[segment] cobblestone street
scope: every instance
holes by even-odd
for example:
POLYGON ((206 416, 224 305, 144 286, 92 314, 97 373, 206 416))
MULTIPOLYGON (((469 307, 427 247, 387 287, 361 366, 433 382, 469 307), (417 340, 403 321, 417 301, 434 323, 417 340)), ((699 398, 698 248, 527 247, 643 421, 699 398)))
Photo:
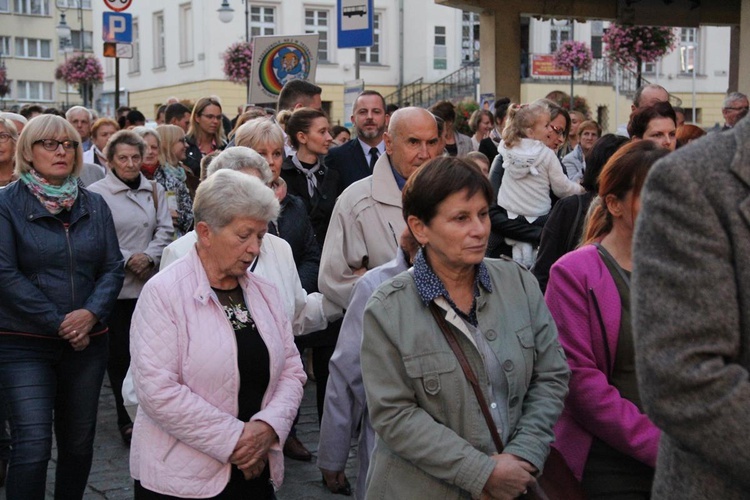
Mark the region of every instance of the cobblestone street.
MULTIPOLYGON (((128 449, 122 443, 117 429, 113 395, 106 381, 100 399, 97 432, 95 444, 94 459, 84 500, 129 500, 133 498, 132 480, 129 474, 128 449)), ((308 500, 330 498, 344 498, 339 495, 333 495, 323 486, 320 473, 315 463, 319 432, 315 402, 315 382, 309 381, 306 386, 297 431, 298 437, 314 455, 313 462, 302 462, 286 459, 285 466, 285 482, 276 497, 280 500, 308 500)), ((53 459, 49 462, 47 498, 53 499, 53 491, 55 463, 55 450, 53 450, 53 459)), ((356 481, 356 463, 353 449, 346 472, 352 486, 356 481)), ((0 491, 0 500, 6 500, 5 490, 3 487, 0 491)))

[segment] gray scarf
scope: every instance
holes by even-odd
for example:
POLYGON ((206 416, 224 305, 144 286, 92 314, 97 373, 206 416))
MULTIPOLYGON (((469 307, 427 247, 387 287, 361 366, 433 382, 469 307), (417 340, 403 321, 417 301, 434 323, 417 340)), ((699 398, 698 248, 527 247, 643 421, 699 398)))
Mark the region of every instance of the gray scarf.
POLYGON ((306 176, 307 182, 308 191, 310 198, 313 198, 317 187, 317 179, 315 175, 321 166, 320 159, 317 159, 315 166, 309 169, 303 167, 296 153, 292 157, 292 162, 296 168, 306 176))

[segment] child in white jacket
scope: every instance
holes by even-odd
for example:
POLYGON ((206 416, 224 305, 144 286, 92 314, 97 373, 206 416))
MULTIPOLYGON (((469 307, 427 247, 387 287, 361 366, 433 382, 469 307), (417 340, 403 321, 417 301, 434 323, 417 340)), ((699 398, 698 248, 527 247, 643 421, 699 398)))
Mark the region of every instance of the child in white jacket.
MULTIPOLYGON (((507 211, 509 219, 524 218, 528 224, 543 226, 551 209, 550 189, 559 199, 585 191, 580 184, 570 181, 564 172, 555 152, 542 142, 550 133, 550 110, 543 100, 538 100, 530 104, 511 107, 508 112, 508 120, 502 135, 503 139, 498 151, 503 158, 504 174, 498 196, 498 205, 507 211)), ((534 260, 533 251, 535 244, 512 241, 514 260, 528 267, 532 265, 534 260)))

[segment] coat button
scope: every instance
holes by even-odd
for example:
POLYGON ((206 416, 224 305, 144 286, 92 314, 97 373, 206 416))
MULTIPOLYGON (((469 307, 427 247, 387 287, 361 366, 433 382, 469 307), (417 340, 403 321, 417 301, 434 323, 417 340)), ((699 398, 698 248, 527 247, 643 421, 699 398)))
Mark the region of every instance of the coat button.
POLYGON ((144 222, 143 225, 143 227, 148 227, 148 223, 144 222))
POLYGON ((514 363, 510 360, 506 360, 503 364, 503 369, 506 371, 512 371, 514 368, 514 363))
POLYGON ((496 339, 497 337, 497 335, 495 331, 493 330, 489 330, 485 332, 485 336, 487 340, 492 341, 496 339))
POLYGON ((429 391, 434 391, 438 389, 438 381, 435 379, 428 379, 425 384, 425 388, 429 391))
POLYGON ((519 400, 518 396, 513 396, 509 401, 509 405, 510 407, 514 407, 518 404, 519 400))
POLYGON ((393 282, 392 281, 392 286, 397 289, 399 289, 403 288, 404 284, 402 281, 398 280, 397 280, 393 282))

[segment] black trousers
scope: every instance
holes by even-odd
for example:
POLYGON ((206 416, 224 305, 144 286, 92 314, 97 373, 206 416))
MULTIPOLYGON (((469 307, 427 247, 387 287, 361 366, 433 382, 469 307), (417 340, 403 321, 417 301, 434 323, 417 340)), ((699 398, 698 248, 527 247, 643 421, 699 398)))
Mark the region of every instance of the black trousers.
POLYGON ((132 423, 123 403, 122 386, 130 364, 129 339, 131 320, 138 299, 121 299, 116 302, 110 317, 109 326, 109 355, 107 369, 109 379, 115 399, 117 415, 117 423, 119 429, 132 423))

